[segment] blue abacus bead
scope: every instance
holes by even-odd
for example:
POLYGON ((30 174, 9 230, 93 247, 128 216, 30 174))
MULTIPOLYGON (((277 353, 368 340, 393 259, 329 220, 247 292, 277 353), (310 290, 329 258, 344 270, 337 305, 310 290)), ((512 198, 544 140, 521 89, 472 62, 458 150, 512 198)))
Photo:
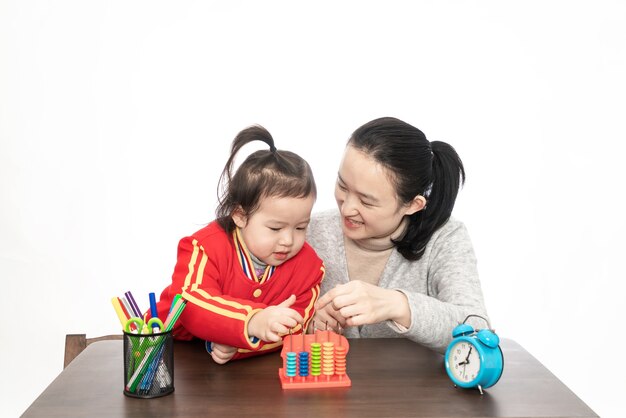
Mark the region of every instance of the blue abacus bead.
POLYGON ((303 377, 307 377, 309 374, 309 353, 307 352, 300 352, 299 355, 299 375, 303 377))
POLYGON ((286 368, 285 375, 288 377, 292 377, 296 376, 297 363, 296 354, 295 352, 290 352, 286 353, 286 368))

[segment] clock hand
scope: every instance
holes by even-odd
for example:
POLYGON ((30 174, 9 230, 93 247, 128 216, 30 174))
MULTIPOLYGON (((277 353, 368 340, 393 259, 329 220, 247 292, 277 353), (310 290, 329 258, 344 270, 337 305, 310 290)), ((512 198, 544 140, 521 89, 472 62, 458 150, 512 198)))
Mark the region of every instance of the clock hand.
POLYGON ((465 360, 461 362, 457 363, 457 365, 466 365, 470 363, 469 358, 471 354, 473 348, 474 347, 470 346, 470 350, 469 350, 465 360))
POLYGON ((469 364, 469 358, 471 354, 473 347, 474 346, 470 346, 470 349, 469 350, 464 364, 469 364))

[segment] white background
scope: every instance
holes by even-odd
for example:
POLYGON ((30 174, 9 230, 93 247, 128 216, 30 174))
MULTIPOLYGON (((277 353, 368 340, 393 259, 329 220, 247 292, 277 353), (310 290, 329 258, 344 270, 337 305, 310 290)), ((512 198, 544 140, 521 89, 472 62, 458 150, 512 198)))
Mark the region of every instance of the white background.
POLYGON ((468 178, 454 212, 469 228, 479 260, 479 269, 492 324, 501 336, 518 341, 602 417, 619 416, 626 387, 624 376, 623 291, 625 249, 624 144, 626 137, 626 3, 619 1, 317 1, 313 2, 237 1, 0 1, 0 393, 0 416, 19 416, 62 370, 65 333, 86 333, 90 337, 121 332, 109 299, 131 289, 145 310, 148 291, 160 292, 170 279, 178 240, 212 220, 216 199, 216 183, 234 135, 249 124, 260 123, 272 132, 279 148, 294 150, 311 162, 320 190, 315 210, 333 207, 332 188, 345 140, 360 125, 379 116, 396 116, 422 129, 430 139, 451 142, 464 160, 468 178))

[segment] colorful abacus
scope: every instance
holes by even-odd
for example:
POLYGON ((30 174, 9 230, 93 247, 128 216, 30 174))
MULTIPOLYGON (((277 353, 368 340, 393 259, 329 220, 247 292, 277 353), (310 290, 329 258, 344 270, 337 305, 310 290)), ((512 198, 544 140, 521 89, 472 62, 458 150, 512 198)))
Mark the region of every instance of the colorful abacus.
POLYGON ((283 361, 283 367, 279 369, 279 377, 283 389, 299 389, 341 387, 351 387, 351 381, 346 372, 346 356, 350 346, 346 338, 334 332, 317 330, 314 334, 296 335, 289 335, 284 338, 281 354, 283 361))

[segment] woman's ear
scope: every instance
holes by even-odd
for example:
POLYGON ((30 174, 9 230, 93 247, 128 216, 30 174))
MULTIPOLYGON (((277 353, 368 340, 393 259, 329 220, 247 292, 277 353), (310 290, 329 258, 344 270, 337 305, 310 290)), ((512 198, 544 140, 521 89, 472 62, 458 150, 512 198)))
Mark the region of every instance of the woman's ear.
POLYGON ((241 206, 238 206, 233 212, 231 216, 234 222, 237 227, 242 228, 246 226, 247 222, 247 218, 241 206))
POLYGON ((406 206, 405 215, 411 215, 424 209, 426 205, 426 200, 424 196, 418 195, 406 206))

